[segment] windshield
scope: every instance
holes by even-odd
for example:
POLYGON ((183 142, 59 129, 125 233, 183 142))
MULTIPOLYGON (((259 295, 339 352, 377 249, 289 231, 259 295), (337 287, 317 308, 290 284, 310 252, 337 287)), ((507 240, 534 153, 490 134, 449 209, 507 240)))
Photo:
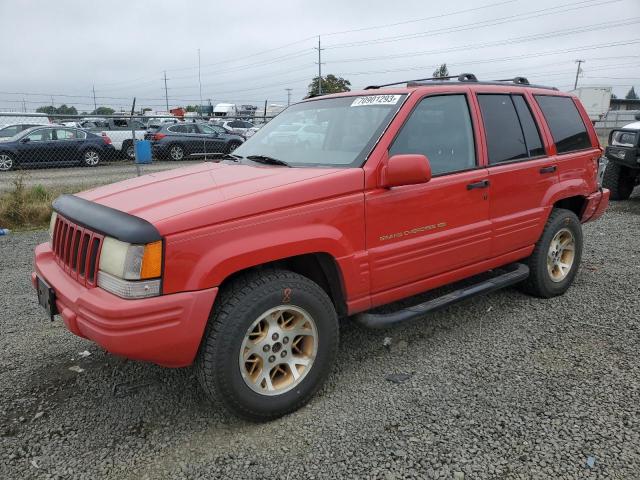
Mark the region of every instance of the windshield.
POLYGON ((365 95, 313 100, 297 104, 288 108, 260 129, 249 139, 233 152, 244 157, 253 156, 267 156, 281 160, 292 166, 360 167, 378 139, 404 101, 406 95, 365 95))

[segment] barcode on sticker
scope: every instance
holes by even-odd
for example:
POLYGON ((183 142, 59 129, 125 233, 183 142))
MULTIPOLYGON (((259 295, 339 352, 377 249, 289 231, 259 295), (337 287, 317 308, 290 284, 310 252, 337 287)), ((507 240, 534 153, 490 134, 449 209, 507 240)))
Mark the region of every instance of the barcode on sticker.
POLYGON ((402 95, 372 95, 370 96, 364 96, 355 98, 350 107, 364 106, 371 105, 393 105, 397 103, 401 96, 402 95))

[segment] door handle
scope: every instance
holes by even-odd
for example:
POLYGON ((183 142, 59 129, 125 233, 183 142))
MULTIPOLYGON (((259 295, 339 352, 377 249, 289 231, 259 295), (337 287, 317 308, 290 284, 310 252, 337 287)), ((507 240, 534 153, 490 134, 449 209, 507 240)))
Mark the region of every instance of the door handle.
POLYGON ((478 182, 467 184, 467 190, 471 190, 476 189, 485 188, 489 187, 490 183, 489 180, 486 179, 478 182))
POLYGON ((553 173, 557 170, 557 166, 556 165, 553 165, 549 166, 540 168, 539 173, 543 174, 548 173, 553 173))

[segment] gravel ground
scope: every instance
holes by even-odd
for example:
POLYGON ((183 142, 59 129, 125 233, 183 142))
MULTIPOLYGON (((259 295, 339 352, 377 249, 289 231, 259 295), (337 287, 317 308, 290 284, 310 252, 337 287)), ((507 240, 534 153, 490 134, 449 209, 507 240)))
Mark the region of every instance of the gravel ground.
POLYGON ((232 418, 204 398, 190 369, 172 370, 115 358, 91 343, 68 333, 59 321, 46 321, 29 284, 33 246, 47 238, 45 232, 12 234, 0 240, 0 478, 111 478, 116 479, 179 478, 435 478, 458 479, 505 478, 601 478, 632 479, 640 476, 640 371, 638 363, 638 342, 640 335, 640 197, 613 205, 602 220, 585 226, 586 245, 582 267, 573 288, 563 297, 549 300, 532 299, 512 289, 475 299, 429 316, 426 320, 385 331, 368 331, 350 322, 343 326, 338 364, 327 385, 303 410, 269 424, 252 424, 232 418), (390 374, 407 374, 405 382, 393 383, 384 378, 390 374), (69 371, 71 366, 81 366, 82 372, 69 371))
MULTIPOLYGON (((136 167, 131 161, 121 161, 98 166, 94 168, 88 168, 84 167, 24 169, 0 173, 0 193, 12 190, 14 180, 19 177, 23 177, 25 185, 29 186, 40 185, 48 187, 94 185, 112 183, 136 176, 136 167)), ((141 165, 142 174, 162 171, 202 162, 202 160, 186 160, 181 162, 163 161, 156 161, 149 165, 141 165)))

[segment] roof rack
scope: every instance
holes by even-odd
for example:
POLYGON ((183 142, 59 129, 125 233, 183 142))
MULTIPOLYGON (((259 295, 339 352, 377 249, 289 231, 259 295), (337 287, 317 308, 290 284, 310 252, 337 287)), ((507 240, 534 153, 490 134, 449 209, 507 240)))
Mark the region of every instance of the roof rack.
POLYGON ((461 73, 463 74, 441 77, 435 77, 403 81, 385 84, 367 86, 365 90, 379 89, 385 87, 404 84, 408 87, 412 87, 430 85, 448 85, 450 80, 454 79, 462 83, 475 83, 481 85, 501 85, 505 83, 513 83, 514 85, 527 86, 544 89, 557 90, 557 88, 553 87, 538 85, 531 85, 527 78, 519 76, 509 79, 503 79, 492 81, 479 81, 475 75, 471 73, 461 73))

